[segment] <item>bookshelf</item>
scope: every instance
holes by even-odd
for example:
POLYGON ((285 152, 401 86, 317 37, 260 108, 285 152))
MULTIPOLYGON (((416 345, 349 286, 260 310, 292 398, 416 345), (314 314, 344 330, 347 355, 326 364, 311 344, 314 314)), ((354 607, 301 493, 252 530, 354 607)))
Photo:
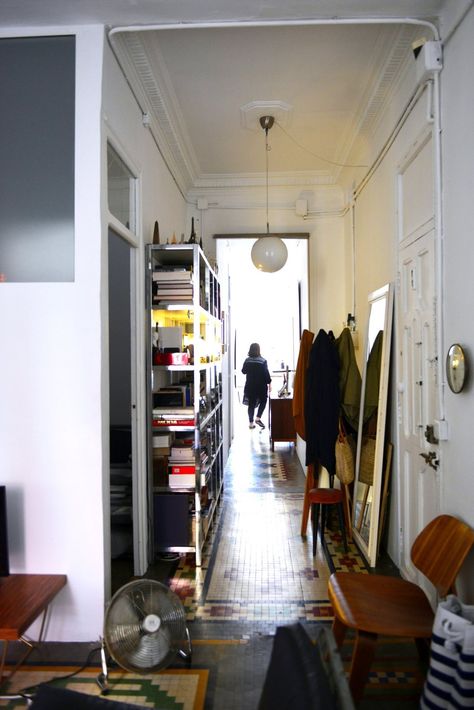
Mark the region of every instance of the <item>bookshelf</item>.
POLYGON ((148 475, 152 507, 154 555, 163 552, 195 552, 196 565, 201 566, 202 549, 213 521, 223 486, 222 405, 222 376, 221 367, 223 331, 221 317, 220 287, 217 277, 199 246, 195 244, 149 245, 147 249, 147 309, 149 318, 147 356, 148 475))

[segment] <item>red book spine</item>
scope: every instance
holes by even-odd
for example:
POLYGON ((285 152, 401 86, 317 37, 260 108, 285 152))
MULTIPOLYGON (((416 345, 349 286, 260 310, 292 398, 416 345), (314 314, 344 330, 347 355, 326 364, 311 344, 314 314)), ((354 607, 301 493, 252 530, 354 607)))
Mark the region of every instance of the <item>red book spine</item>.
POLYGON ((161 420, 152 419, 152 426, 155 427, 183 426, 188 427, 194 427, 195 423, 194 419, 178 419, 180 420, 173 419, 161 420))
POLYGON ((182 466, 172 465, 171 468, 171 474, 177 475, 178 474, 183 475, 190 474, 194 474, 195 472, 195 466, 193 465, 188 465, 182 466))

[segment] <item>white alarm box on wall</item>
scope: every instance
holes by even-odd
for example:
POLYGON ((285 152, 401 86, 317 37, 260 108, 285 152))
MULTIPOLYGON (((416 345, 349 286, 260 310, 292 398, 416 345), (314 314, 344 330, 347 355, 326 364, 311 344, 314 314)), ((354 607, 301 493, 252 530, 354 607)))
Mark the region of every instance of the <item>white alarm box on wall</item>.
POLYGON ((438 72, 443 68, 442 55, 442 45, 440 41, 436 41, 432 40, 424 43, 416 57, 416 67, 417 81, 420 84, 429 79, 432 78, 434 72, 438 72))

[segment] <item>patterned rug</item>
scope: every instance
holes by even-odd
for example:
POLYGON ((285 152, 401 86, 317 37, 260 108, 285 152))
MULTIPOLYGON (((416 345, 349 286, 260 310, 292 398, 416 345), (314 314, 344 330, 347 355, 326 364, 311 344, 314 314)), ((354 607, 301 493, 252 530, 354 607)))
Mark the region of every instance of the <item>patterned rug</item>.
MULTIPOLYGON (((208 670, 167 669, 158 673, 139 675, 120 670, 109 671, 109 691, 105 697, 147 708, 157 708, 161 710, 203 710, 208 680, 208 670)), ((54 685, 79 692, 97 696, 101 694, 96 679, 100 671, 99 668, 89 668, 72 677, 66 678, 78 668, 68 667, 25 666, 16 672, 11 682, 2 688, 2 694, 15 694, 27 688, 32 693, 34 686, 54 680, 54 685)), ((0 707, 13 708, 27 708, 27 699, 18 700, 0 700, 0 707)))

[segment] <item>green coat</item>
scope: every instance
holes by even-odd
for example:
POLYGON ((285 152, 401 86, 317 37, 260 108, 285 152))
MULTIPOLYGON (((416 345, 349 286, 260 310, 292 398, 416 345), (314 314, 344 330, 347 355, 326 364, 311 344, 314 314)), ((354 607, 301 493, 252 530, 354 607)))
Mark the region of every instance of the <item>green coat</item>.
POLYGON ((352 427, 357 431, 359 423, 361 387, 361 375, 356 361, 352 337, 349 328, 344 328, 340 335, 336 341, 336 347, 338 352, 340 365, 339 376, 340 401, 344 416, 352 427))

